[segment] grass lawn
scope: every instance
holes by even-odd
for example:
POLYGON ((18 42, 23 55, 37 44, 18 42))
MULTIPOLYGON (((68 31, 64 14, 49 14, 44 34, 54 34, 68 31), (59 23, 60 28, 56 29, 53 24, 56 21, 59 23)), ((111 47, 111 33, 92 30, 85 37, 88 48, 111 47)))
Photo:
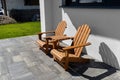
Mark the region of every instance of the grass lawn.
POLYGON ((40 22, 26 22, 24 23, 20 23, 12 24, 0 25, 0 39, 9 38, 17 37, 30 35, 34 35, 41 31, 40 28, 40 22))

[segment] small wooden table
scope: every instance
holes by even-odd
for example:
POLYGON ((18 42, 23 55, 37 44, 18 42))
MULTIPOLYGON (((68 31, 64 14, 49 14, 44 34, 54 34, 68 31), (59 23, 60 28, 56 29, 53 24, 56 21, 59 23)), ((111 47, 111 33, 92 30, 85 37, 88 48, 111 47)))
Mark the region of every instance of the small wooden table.
MULTIPOLYGON (((71 39, 71 37, 65 36, 49 36, 48 38, 51 40, 53 40, 53 48, 57 48, 57 45, 58 41, 62 40, 71 39)), ((47 38, 47 37, 46 36, 46 38, 47 38)))

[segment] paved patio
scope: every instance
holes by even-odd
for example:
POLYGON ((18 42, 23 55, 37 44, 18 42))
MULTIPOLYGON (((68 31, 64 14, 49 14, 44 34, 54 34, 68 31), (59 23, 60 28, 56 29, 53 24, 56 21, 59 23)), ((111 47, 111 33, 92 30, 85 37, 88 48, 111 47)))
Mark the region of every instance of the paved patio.
POLYGON ((53 59, 49 56, 45 54, 40 50, 39 49, 35 42, 37 40, 37 36, 35 35, 33 36, 29 36, 14 38, 0 40, 0 80, 120 80, 120 71, 117 70, 103 63, 96 61, 91 61, 90 63, 82 64, 76 64, 72 63, 70 64, 70 68, 68 71, 64 71, 64 70, 58 63, 53 61, 53 59))

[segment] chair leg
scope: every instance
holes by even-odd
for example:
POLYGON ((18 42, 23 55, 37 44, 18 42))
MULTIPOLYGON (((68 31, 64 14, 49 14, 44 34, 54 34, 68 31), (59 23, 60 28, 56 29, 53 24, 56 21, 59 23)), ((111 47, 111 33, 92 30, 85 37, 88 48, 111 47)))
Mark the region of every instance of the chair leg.
POLYGON ((65 65, 64 64, 64 69, 67 70, 68 68, 69 62, 68 58, 66 58, 65 65))
POLYGON ((56 40, 53 44, 53 49, 56 49, 57 47, 57 42, 56 40))
POLYGON ((47 55, 49 51, 48 48, 49 47, 46 47, 46 51, 47 55))
POLYGON ((70 63, 66 62, 65 61, 64 69, 67 70, 68 70, 68 64, 70 63))
POLYGON ((55 56, 53 56, 54 61, 56 61, 57 60, 55 56))
POLYGON ((50 52, 48 51, 49 45, 48 47, 49 42, 47 38, 46 43, 46 53, 50 52))

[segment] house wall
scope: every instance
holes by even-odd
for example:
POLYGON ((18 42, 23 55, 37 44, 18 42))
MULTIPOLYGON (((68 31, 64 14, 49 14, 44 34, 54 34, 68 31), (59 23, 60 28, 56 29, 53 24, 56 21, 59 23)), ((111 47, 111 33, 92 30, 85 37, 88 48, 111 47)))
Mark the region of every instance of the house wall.
POLYGON ((58 23, 59 22, 62 20, 62 11, 59 7, 55 7, 61 3, 56 0, 40 0, 40 8, 41 22, 42 29, 40 30, 45 31, 51 31, 55 30, 58 23))
POLYGON ((33 5, 29 6, 27 5, 23 5, 25 4, 24 1, 25 0, 6 0, 7 11, 9 12, 7 12, 9 16, 13 18, 17 21, 20 22, 33 21, 38 20, 34 18, 35 16, 39 14, 39 5, 35 6, 33 5))
POLYGON ((24 0, 6 0, 7 4, 7 7, 8 11, 12 9, 39 9, 39 6, 25 6, 24 4, 24 0))
MULTIPOLYGON (((118 69, 120 69, 120 36, 120 26, 120 9, 97 9, 73 8, 59 8, 60 4, 62 0, 53 0, 52 4, 48 4, 55 8, 53 8, 51 9, 52 15, 56 15, 54 16, 52 16, 51 20, 54 22, 48 24, 53 24, 54 27, 56 25, 54 24, 58 22, 54 20, 56 20, 63 19, 67 21, 68 27, 65 32, 65 34, 70 35, 68 36, 72 36, 74 35, 76 31, 75 29, 77 29, 79 25, 85 24, 86 23, 90 25, 92 32, 91 30, 91 34, 88 40, 88 41, 92 43, 92 45, 88 47, 85 48, 85 52, 89 55, 100 61, 102 61, 118 69), (62 11, 62 16, 61 13, 59 11, 62 11), (57 13, 58 12, 60 13, 57 13), (58 15, 60 16, 57 16, 58 15)), ((46 26, 46 28, 54 28, 52 27, 50 27, 46 26)), ((44 7, 48 8, 47 6, 44 7)), ((48 14, 47 12, 46 15, 48 14)), ((69 42, 68 44, 70 44, 69 42)))
POLYGON ((2 7, 1 2, 1 0, 0 1, 0 9, 2 7))

